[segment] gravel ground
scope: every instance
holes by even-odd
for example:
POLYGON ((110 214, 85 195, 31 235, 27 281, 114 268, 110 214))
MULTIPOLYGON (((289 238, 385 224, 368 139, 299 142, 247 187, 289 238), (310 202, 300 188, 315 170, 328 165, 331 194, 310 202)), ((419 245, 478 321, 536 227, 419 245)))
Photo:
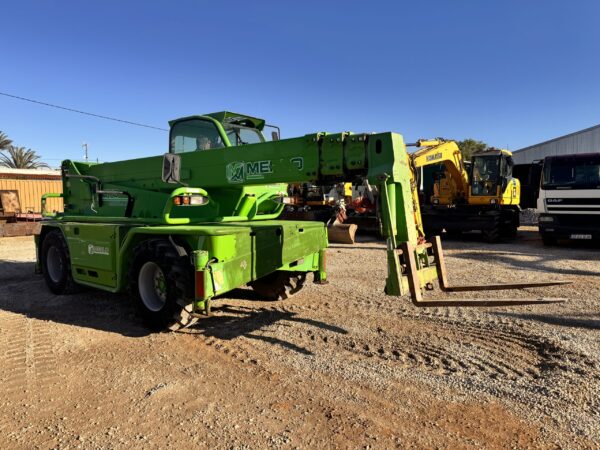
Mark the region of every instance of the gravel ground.
MULTIPOLYGON (((569 297, 567 303, 501 308, 416 308, 405 298, 386 297, 382 292, 385 276, 384 243, 366 240, 352 246, 333 244, 328 252, 330 283, 324 286, 310 284, 292 299, 279 303, 259 302, 248 289, 240 289, 219 301, 213 316, 182 332, 152 334, 138 321, 126 297, 89 290, 73 296, 52 296, 41 277, 33 274, 34 248, 32 238, 2 238, 0 246, 0 448, 151 448, 180 447, 186 444, 214 448, 406 448, 528 448, 595 448, 600 440, 600 341, 597 334, 600 327, 600 260, 598 249, 584 245, 543 248, 534 227, 521 227, 516 242, 488 245, 473 239, 444 242, 451 284, 549 280, 573 280, 573 285, 468 294, 483 298, 569 297)), ((432 298, 465 298, 467 294, 444 294, 436 291, 425 294, 432 298)))

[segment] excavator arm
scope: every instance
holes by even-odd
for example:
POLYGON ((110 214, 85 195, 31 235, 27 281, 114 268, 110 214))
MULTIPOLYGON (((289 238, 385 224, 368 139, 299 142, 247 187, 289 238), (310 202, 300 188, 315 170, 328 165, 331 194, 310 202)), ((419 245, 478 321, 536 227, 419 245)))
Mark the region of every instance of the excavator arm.
POLYGON ((455 141, 446 141, 439 139, 435 140, 420 140, 413 144, 408 145, 418 147, 420 149, 410 155, 411 162, 415 170, 429 165, 438 164, 443 164, 455 187, 452 201, 454 202, 461 198, 465 199, 468 195, 469 181, 468 174, 463 161, 462 155, 455 141))

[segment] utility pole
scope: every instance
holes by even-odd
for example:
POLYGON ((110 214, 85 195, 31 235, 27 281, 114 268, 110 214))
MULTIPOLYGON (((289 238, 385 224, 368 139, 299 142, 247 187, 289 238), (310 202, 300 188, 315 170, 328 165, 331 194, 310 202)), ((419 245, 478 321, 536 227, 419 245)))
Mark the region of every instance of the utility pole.
POLYGON ((84 149, 84 159, 87 163, 88 161, 88 144, 84 142, 83 141, 82 146, 84 149))

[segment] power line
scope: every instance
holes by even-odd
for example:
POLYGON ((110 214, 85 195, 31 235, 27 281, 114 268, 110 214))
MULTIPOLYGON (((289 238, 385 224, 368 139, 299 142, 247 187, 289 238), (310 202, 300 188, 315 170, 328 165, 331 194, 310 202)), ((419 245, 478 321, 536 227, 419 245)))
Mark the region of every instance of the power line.
POLYGON ((83 111, 75 109, 52 104, 18 96, 2 92, 0 92, 0 95, 29 102, 46 106, 59 109, 77 113, 94 117, 118 122, 136 126, 159 130, 164 131, 170 131, 167 129, 120 119, 88 112, 83 111))

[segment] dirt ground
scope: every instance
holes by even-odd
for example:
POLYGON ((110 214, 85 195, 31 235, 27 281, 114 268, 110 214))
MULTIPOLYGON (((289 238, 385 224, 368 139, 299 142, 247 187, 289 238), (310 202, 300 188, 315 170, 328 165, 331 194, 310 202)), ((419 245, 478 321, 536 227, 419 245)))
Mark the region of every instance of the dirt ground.
MULTIPOLYGON (((126 297, 89 290, 73 296, 54 296, 47 290, 41 276, 35 275, 33 238, 0 238, 0 448, 172 448, 186 445, 211 448, 528 448, 594 448, 600 441, 600 254, 597 247, 543 247, 534 228, 522 227, 515 242, 492 245, 473 240, 444 242, 452 284, 558 279, 574 281, 574 285, 476 294, 480 297, 569 297, 568 303, 517 307, 416 309, 406 298, 387 297, 382 293, 385 276, 385 244, 370 239, 354 246, 332 245, 328 252, 330 283, 324 286, 310 284, 292 299, 279 303, 259 302, 245 289, 220 300, 212 317, 183 332, 151 334, 136 317, 126 297)), ((425 295, 440 298, 449 297, 436 290, 425 295)))

